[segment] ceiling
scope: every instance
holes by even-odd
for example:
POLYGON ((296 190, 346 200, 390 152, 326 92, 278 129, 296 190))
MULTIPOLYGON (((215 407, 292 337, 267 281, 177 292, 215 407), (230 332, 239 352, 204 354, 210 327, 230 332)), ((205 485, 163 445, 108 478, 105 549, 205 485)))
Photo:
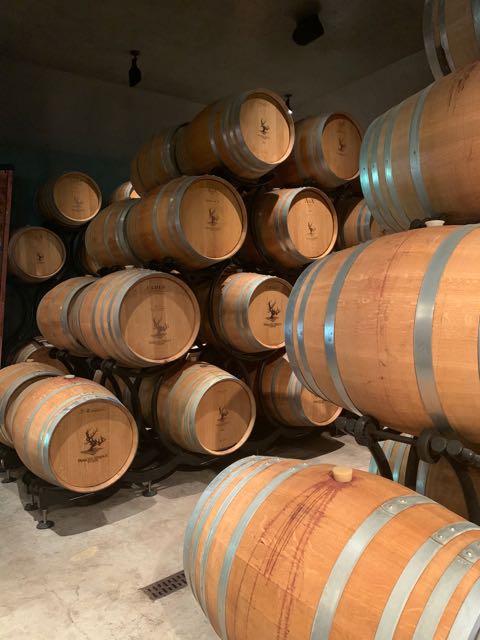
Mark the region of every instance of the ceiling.
POLYGON ((0 0, 3 15, 0 24, 0 52, 15 59, 116 83, 126 84, 130 59, 128 50, 140 49, 139 66, 144 74, 140 88, 204 103, 238 90, 265 86, 280 93, 292 93, 295 106, 299 106, 357 80, 422 49, 422 0, 321 0, 320 15, 326 35, 308 46, 298 47, 291 38, 296 16, 317 3, 299 0, 164 0, 112 0, 69 2, 62 0, 0 0))

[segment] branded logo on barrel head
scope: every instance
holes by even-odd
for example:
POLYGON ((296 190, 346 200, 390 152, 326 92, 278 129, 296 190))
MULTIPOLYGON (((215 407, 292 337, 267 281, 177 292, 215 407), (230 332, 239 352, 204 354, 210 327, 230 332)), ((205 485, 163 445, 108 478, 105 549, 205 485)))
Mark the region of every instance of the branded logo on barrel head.
POLYGON ((212 226, 216 226, 219 220, 219 216, 220 215, 216 214, 216 209, 214 208, 209 208, 209 218, 208 225, 214 227, 212 226))
POLYGON ((274 323, 276 318, 280 315, 281 311, 276 302, 274 301, 268 301, 268 310, 267 321, 274 323))
POLYGON ((153 321, 154 329, 151 337, 163 339, 165 336, 169 327, 168 323, 167 322, 163 322, 157 318, 153 318, 153 321))
POLYGON ((338 149, 339 153, 343 153, 344 149, 346 148, 346 144, 341 136, 339 136, 338 141, 338 149))
POLYGON ((87 428, 85 435, 85 443, 89 447, 80 453, 85 454, 92 456, 96 455, 102 449, 101 445, 106 441, 106 437, 102 436, 97 437, 98 429, 96 429, 92 432, 87 428))
POLYGON ((270 126, 268 125, 266 120, 262 119, 261 118, 260 125, 260 134, 265 137, 266 137, 270 129, 270 126))
POLYGON ((45 259, 44 254, 40 253, 41 252, 36 252, 36 259, 37 263, 42 264, 44 263, 45 259))
POLYGON ((220 406, 219 408, 218 406, 219 416, 217 421, 220 423, 224 423, 229 413, 229 412, 226 407, 224 407, 220 406))
POLYGON ((313 236, 316 231, 316 227, 313 223, 309 221, 307 224, 308 226, 308 233, 313 236))
POLYGON ((72 209, 77 213, 82 213, 84 210, 84 204, 82 199, 77 194, 73 194, 73 202, 72 209))

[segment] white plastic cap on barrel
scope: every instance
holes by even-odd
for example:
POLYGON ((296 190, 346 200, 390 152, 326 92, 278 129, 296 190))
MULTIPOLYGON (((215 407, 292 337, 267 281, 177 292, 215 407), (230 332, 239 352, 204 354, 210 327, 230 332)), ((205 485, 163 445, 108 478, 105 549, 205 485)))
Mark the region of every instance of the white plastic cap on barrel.
POLYGON ((341 466, 337 466, 332 469, 332 473, 334 478, 337 482, 344 483, 348 483, 352 481, 353 475, 353 469, 349 467, 341 466))
POLYGON ((63 376, 64 379, 72 379, 76 377, 76 376, 72 374, 68 374, 63 376))
POLYGON ((425 225, 428 227, 436 227, 443 226, 445 223, 445 221, 436 219, 432 220, 430 220, 425 222, 425 225))

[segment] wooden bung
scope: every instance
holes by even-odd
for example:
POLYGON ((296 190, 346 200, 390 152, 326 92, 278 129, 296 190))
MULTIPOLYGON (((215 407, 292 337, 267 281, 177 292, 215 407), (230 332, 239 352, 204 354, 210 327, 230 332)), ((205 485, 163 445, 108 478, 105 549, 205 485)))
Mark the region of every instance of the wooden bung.
POLYGON ((290 292, 292 288, 287 281, 277 277, 251 273, 236 273, 226 277, 211 290, 209 284, 197 286, 196 291, 202 313, 200 340, 216 345, 220 340, 239 352, 253 353, 277 349, 284 346, 284 333, 285 313, 290 292))
POLYGON ((229 466, 214 479, 199 500, 188 524, 184 541, 184 571, 192 592, 219 636, 226 640, 291 640, 402 639, 432 640, 476 638, 480 615, 480 528, 425 497, 395 483, 360 470, 353 470, 351 482, 336 482, 331 465, 296 460, 251 456, 229 466))
MULTIPOLYGON (((419 493, 423 494, 463 517, 468 519, 469 515, 462 487, 458 478, 453 468, 445 458, 441 457, 437 463, 431 464, 420 460, 415 490, 419 493)), ((387 441, 381 445, 391 468, 394 481, 405 486, 406 470, 410 448, 409 444, 387 441)), ((470 467, 469 473, 477 493, 480 493, 480 469, 470 467)), ((377 466, 372 456, 369 469, 370 473, 378 473, 377 466)))
POLYGON ((9 418, 10 413, 13 403, 20 393, 36 381, 49 377, 62 376, 63 372, 56 368, 47 364, 34 362, 22 362, 5 367, 0 370, 0 443, 12 447, 14 446, 9 418))
POLYGON ((178 133, 178 128, 173 128, 153 136, 141 146, 131 163, 131 182, 135 190, 140 196, 144 196, 149 192, 160 186, 181 175, 175 159, 175 146, 178 133))
POLYGON ((369 209, 365 199, 355 198, 349 198, 336 204, 340 228, 338 236, 338 242, 339 248, 348 248, 376 238, 386 234, 387 232, 382 230, 369 209))
POLYGON ((476 222, 480 220, 479 206, 480 184, 477 177, 480 164, 480 122, 477 116, 476 104, 480 98, 480 61, 437 81, 379 117, 370 125, 363 142, 361 156, 361 182, 366 201, 374 217, 382 228, 393 231, 409 229, 412 220, 441 217, 451 224, 476 222))
POLYGON ((41 478, 51 483, 79 493, 102 490, 116 482, 127 470, 136 452, 138 440, 137 428, 133 417, 113 394, 93 381, 69 375, 59 378, 42 380, 33 384, 18 396, 13 404, 7 420, 7 427, 11 431, 16 451, 26 467, 41 478))
POLYGON ((126 181, 118 186, 111 195, 109 200, 109 204, 127 199, 137 199, 141 197, 134 188, 130 181, 126 181))
POLYGON ((36 363, 47 364, 67 373, 68 371, 64 364, 59 360, 51 356, 50 352, 53 346, 44 339, 43 337, 39 336, 24 343, 14 351, 13 355, 9 360, 13 364, 31 361, 36 363))
POLYGON ((139 390, 140 403, 148 424, 154 425, 152 414, 152 398, 158 389, 156 400, 156 410, 159 431, 164 437, 186 450, 218 456, 226 455, 238 449, 248 438, 252 430, 256 413, 254 397, 247 385, 239 379, 217 367, 204 362, 191 362, 186 364, 178 371, 163 376, 160 384, 157 375, 142 378, 139 390))
POLYGON ((246 210, 242 199, 236 189, 225 180, 212 176, 202 176, 192 177, 184 176, 168 183, 164 187, 142 199, 130 210, 126 223, 127 240, 133 251, 144 263, 154 260, 161 261, 170 258, 189 268, 203 268, 232 257, 240 248, 246 236, 247 222, 246 210))
POLYGON ((100 188, 92 178, 80 172, 70 172, 50 180, 39 189, 37 201, 40 211, 47 219, 51 219, 60 224, 67 227, 78 227, 88 222, 100 211, 102 200, 100 188))
POLYGON ((251 379, 253 389, 259 398, 259 405, 271 420, 292 427, 316 427, 331 424, 341 413, 341 408, 316 396, 303 385, 294 374, 286 354, 279 353, 258 364, 251 379))
POLYGON ((64 349, 74 355, 87 355, 91 353, 84 343, 78 340, 72 324, 73 307, 76 299, 82 290, 92 285, 96 281, 91 276, 71 278, 62 282, 45 294, 38 305, 36 317, 38 327, 43 336, 52 344, 60 349, 64 349))
POLYGON ((95 281, 80 298, 73 311, 76 318, 72 326, 77 338, 91 351, 102 358, 112 358, 128 367, 148 367, 167 363, 179 358, 187 352, 195 341, 200 323, 200 314, 198 304, 194 294, 182 280, 169 274, 145 269, 132 268, 110 274, 95 281))
POLYGON ((438 79, 471 63, 480 59, 480 33, 478 21, 478 6, 475 0, 425 0, 423 26, 424 43, 430 68, 434 77, 438 79))
POLYGON ((59 236, 52 231, 43 227, 27 226, 16 230, 10 237, 8 245, 8 271, 23 281, 31 283, 38 283, 49 279, 56 275, 63 268, 66 258, 66 251, 64 243, 59 236))
POLYGON ((294 286, 286 314, 286 349, 295 374, 311 391, 348 410, 375 418, 382 424, 417 436, 425 429, 435 427, 446 433, 458 433, 471 442, 480 443, 480 383, 478 353, 478 322, 480 306, 480 264, 476 258, 480 249, 480 225, 434 227, 393 234, 338 252, 314 264, 304 271, 294 286))
POLYGON ((193 121, 178 132, 175 151, 177 164, 182 174, 195 175, 209 173, 215 170, 224 170, 236 177, 249 180, 257 179, 273 169, 287 158, 292 148, 294 139, 294 125, 284 101, 280 96, 268 90, 258 89, 237 94, 209 105, 196 116, 193 121))
POLYGON ((278 168, 278 179, 285 186, 297 187, 302 184, 312 184, 328 190, 334 189, 349 181, 353 181, 359 174, 359 157, 362 140, 362 132, 359 126, 348 113, 329 113, 303 119, 295 124, 295 142, 292 152, 287 160, 278 168))
POLYGON ((127 217, 140 201, 132 199, 112 203, 104 209, 91 221, 86 230, 84 242, 86 255, 90 263, 97 272, 99 268, 134 265, 140 266, 141 262, 134 253, 128 241, 126 231, 127 217))
POLYGON ((258 195, 251 204, 251 226, 248 240, 240 254, 254 264, 263 261, 275 263, 283 267, 290 268, 300 267, 328 254, 334 246, 337 236, 337 217, 333 204, 323 192, 313 187, 291 189, 275 189, 258 195))

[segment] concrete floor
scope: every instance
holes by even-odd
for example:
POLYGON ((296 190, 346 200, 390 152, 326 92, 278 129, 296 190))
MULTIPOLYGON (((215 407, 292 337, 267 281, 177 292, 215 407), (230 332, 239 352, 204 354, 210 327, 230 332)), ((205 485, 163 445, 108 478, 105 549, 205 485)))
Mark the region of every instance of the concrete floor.
MULTIPOLYGON (((217 637, 187 588, 155 602, 150 601, 140 588, 180 570, 184 529, 198 497, 214 475, 210 469, 196 472, 178 472, 160 483, 158 494, 152 498, 143 497, 140 490, 123 489, 109 499, 94 505, 53 510, 48 514, 55 522, 54 529, 39 531, 34 527, 38 512, 28 513, 22 508, 26 500, 21 482, 0 485, 0 639, 41 640, 215 640, 217 637)), ((335 442, 327 436, 317 436, 291 448, 277 447, 270 453, 287 457, 311 458, 321 455, 322 461, 367 469, 370 454, 347 437, 335 442)))

